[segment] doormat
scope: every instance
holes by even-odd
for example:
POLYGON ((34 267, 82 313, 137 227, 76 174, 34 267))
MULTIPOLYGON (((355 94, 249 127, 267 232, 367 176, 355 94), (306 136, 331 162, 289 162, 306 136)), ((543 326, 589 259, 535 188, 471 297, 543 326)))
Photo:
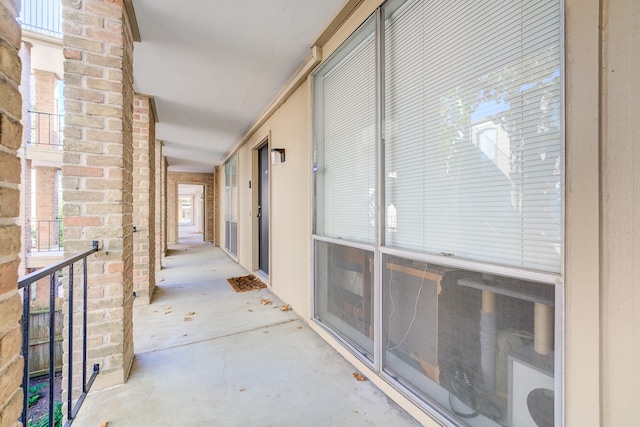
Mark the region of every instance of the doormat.
POLYGON ((227 280, 236 292, 244 292, 262 289, 262 288, 266 288, 266 284, 265 284, 253 275, 248 275, 246 276, 228 278, 227 280))

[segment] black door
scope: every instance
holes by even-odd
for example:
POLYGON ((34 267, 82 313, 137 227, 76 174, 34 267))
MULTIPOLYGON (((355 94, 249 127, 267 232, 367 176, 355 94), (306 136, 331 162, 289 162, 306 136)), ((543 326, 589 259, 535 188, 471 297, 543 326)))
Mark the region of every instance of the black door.
POLYGON ((258 181, 258 199, 259 243, 259 269, 268 275, 269 273, 269 156, 268 145, 266 144, 258 150, 258 164, 260 177, 258 181))

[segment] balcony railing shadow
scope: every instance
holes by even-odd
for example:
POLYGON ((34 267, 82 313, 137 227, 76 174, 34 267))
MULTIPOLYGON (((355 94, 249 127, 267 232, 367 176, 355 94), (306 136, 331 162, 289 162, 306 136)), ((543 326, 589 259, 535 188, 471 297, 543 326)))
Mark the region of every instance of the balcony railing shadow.
POLYGON ((22 353, 24 360, 24 367, 22 388, 24 392, 23 399, 23 411, 20 420, 24 426, 40 425, 60 426, 63 418, 67 419, 66 426, 72 423, 99 371, 99 365, 94 365, 89 376, 87 370, 87 257, 98 251, 98 242, 94 241, 91 249, 27 275, 19 280, 18 289, 22 291, 23 298, 22 339, 22 353), (56 373, 62 370, 62 329, 68 330, 66 353, 68 358, 66 375, 67 387, 66 415, 62 414, 62 401, 56 401, 56 373), (37 280, 49 278, 49 296, 48 309, 32 313, 31 304, 37 280), (60 283, 68 278, 68 283, 66 299, 68 311, 65 321, 69 323, 62 326, 62 320, 60 283), (31 406, 42 396, 48 403, 46 413, 34 419, 30 416, 31 406), (74 349, 74 345, 79 339, 77 333, 81 334, 81 362, 78 367, 77 353, 74 349), (81 376, 80 393, 74 400, 74 376, 81 376), (81 302, 74 302, 76 291, 81 291, 81 302), (74 327, 74 322, 80 316, 81 328, 74 327), (74 273, 81 273, 80 280, 74 280, 74 273), (43 384, 47 384, 46 391, 40 393, 43 384), (43 359, 47 369, 42 369, 43 359))

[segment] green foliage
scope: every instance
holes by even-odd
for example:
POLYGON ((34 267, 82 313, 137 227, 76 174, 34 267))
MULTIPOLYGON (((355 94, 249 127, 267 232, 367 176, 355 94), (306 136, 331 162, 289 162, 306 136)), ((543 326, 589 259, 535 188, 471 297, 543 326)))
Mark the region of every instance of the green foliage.
POLYGON ((28 401, 28 403, 29 407, 33 406, 43 395, 43 393, 39 391, 42 390, 46 385, 46 383, 43 383, 36 386, 29 386, 28 391, 29 396, 28 401))
MULTIPOLYGON (((54 422, 53 427, 62 427, 62 402, 54 402, 54 422)), ((49 427, 48 413, 45 414, 36 421, 29 421, 28 427, 49 427)))

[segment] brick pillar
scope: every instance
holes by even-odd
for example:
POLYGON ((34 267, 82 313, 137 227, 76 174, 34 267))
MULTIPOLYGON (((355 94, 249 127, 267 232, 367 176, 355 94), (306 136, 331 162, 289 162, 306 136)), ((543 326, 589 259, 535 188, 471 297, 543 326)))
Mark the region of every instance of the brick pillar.
POLYGON ((52 115, 57 113, 55 102, 55 86, 57 78, 55 73, 41 70, 33 70, 35 88, 34 111, 38 113, 49 113, 36 115, 35 132, 32 141, 42 144, 39 148, 44 148, 49 147, 53 150, 57 137, 57 116, 52 115))
POLYGON ((163 142, 159 140, 155 140, 155 161, 153 178, 154 177, 156 209, 155 210, 155 270, 160 271, 162 267, 162 255, 163 251, 162 242, 163 238, 162 223, 163 210, 162 199, 162 168, 164 163, 163 150, 163 142))
POLYGON ((45 251, 57 248, 58 244, 58 227, 55 221, 58 215, 57 194, 57 169, 50 167, 34 167, 36 178, 34 183, 36 194, 35 219, 37 220, 36 243, 34 250, 41 250, 45 251))
POLYGON ((155 287, 155 263, 156 249, 155 240, 156 236, 155 225, 156 220, 155 159, 155 118, 149 97, 135 94, 134 98, 133 121, 133 225, 137 228, 134 237, 134 255, 133 288, 136 293, 135 304, 137 305, 150 303, 155 287))
POLYGON ((16 426, 22 409, 22 392, 21 388, 23 360, 20 354, 22 338, 20 324, 22 304, 20 296, 17 290, 18 270, 20 261, 19 254, 21 246, 21 229, 16 223, 19 211, 20 160, 17 156, 17 149, 21 146, 22 126, 20 122, 22 113, 22 102, 18 87, 21 76, 21 62, 19 56, 21 30, 16 20, 19 12, 20 0, 0 0, 0 166, 0 234, 0 427, 16 426))
MULTIPOLYGON (((63 48, 65 59, 65 127, 63 178, 65 252, 70 255, 90 248, 92 240, 100 241, 100 252, 88 258, 88 316, 89 366, 100 363, 100 373, 93 387, 98 389, 126 382, 133 359, 132 310, 133 302, 133 268, 132 193, 133 40, 130 26, 122 1, 103 0, 63 1, 63 48)), ((78 350, 82 347, 79 341, 73 348, 78 350)))
MULTIPOLYGON (((20 224, 22 228, 23 239, 22 240, 21 261, 18 274, 23 277, 27 272, 26 267, 26 258, 31 249, 32 238, 31 237, 31 193, 32 189, 31 182, 31 160, 26 159, 25 150, 20 149, 18 153, 21 159, 20 213, 20 224)), ((31 44, 23 41, 19 53, 22 64, 21 82, 19 88, 22 95, 22 121, 23 129, 22 146, 23 148, 29 140, 30 136, 29 110, 31 106, 31 88, 30 84, 31 62, 31 44)))
POLYGON ((161 170, 161 174, 162 196, 161 200, 162 212, 161 224, 162 232, 162 257, 165 257, 168 247, 168 193, 167 195, 168 187, 168 181, 167 177, 168 171, 168 162, 167 158, 163 156, 161 170))
POLYGON ((214 182, 212 192, 213 190, 213 201, 214 205, 213 212, 213 229, 214 235, 213 246, 220 246, 220 221, 218 221, 219 215, 220 198, 219 185, 219 166, 214 167, 214 182))

